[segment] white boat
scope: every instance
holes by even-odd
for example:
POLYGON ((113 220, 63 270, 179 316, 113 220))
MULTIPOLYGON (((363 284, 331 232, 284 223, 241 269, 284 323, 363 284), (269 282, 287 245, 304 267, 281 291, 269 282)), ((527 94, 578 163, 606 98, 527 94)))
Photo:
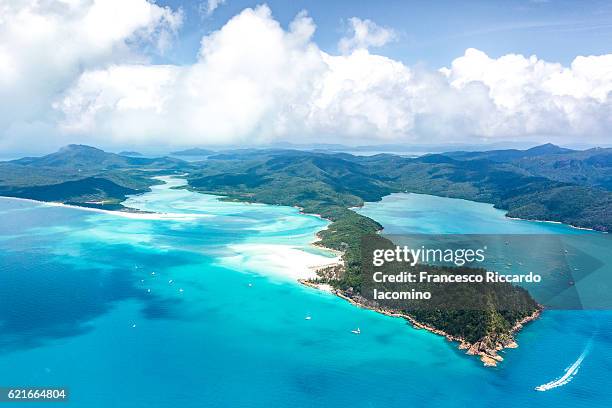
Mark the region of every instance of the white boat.
POLYGON ((357 329, 350 331, 354 334, 360 335, 359 334, 361 333, 360 328, 357 328, 357 329))
POLYGON ((305 320, 311 320, 311 316, 307 316, 306 315, 305 320))

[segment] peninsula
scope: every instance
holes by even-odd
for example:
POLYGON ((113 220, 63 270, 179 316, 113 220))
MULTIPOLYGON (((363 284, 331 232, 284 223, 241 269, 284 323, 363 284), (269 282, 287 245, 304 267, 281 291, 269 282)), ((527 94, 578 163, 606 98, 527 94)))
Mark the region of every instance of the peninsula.
POLYGON ((377 221, 350 210, 368 201, 379 201, 383 196, 396 192, 417 192, 494 203, 496 207, 508 210, 508 216, 562 222, 579 227, 608 231, 612 226, 612 195, 605 180, 608 174, 602 166, 612 153, 607 149, 578 152, 567 149, 560 151, 551 148, 501 153, 490 152, 477 157, 456 153, 408 158, 387 154, 363 157, 340 153, 269 149, 246 149, 212 154, 203 160, 189 162, 170 157, 156 158, 130 157, 113 154, 88 146, 70 145, 53 154, 0 163, 0 195, 50 201, 115 210, 125 210, 121 204, 127 195, 143 193, 158 182, 152 176, 180 174, 188 179, 188 188, 194 191, 222 195, 225 199, 300 207, 304 213, 316 214, 330 221, 329 227, 319 232, 317 245, 342 252, 342 263, 319 269, 317 278, 304 283, 312 286, 327 285, 338 295, 358 305, 405 318, 418 327, 427 329, 456 341, 471 354, 479 354, 485 363, 491 365, 500 359, 497 353, 502 348, 516 346, 513 335, 522 325, 538 316, 540 308, 526 291, 510 284, 500 287, 507 295, 516 297, 523 306, 518 312, 506 313, 494 301, 484 310, 434 312, 386 309, 361 296, 362 283, 360 241, 363 236, 376 233, 383 228, 377 221), (581 160, 584 166, 598 166, 598 177, 578 182, 559 173, 556 180, 544 177, 555 161, 581 160), (538 162, 532 161, 533 157, 542 157, 538 162), (542 169, 533 163, 544 163, 542 169))

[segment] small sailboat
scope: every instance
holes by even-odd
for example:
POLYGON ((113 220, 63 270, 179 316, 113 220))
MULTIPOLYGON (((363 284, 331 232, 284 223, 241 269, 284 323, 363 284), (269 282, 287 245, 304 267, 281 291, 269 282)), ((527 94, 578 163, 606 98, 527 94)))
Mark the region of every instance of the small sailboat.
POLYGON ((355 334, 359 335, 361 333, 360 328, 358 328, 354 330, 351 330, 352 333, 355 334))

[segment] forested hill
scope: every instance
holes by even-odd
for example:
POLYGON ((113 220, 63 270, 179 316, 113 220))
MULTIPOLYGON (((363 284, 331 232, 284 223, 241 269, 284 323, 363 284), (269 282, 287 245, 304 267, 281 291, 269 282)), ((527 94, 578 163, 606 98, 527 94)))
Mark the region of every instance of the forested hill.
POLYGON ((511 164, 518 170, 523 170, 529 175, 546 177, 554 180, 603 188, 612 191, 612 148, 594 148, 581 151, 564 148, 550 144, 546 144, 525 150, 518 150, 514 149, 479 152, 454 152, 444 153, 444 155, 458 160, 475 160, 486 159, 491 161, 511 164))
POLYGON ((132 157, 110 153, 89 146, 79 145, 69 145, 52 154, 40 157, 29 157, 6 162, 0 162, 0 195, 34 199, 45 201, 53 201, 111 209, 122 209, 120 203, 129 194, 135 194, 147 191, 150 185, 157 183, 150 175, 187 169, 189 164, 177 159, 132 157))
POLYGON ((531 219, 557 221, 577 226, 606 231, 612 229, 612 193, 601 187, 556 180, 537 175, 512 163, 476 158, 459 160, 445 155, 429 155, 417 158, 407 158, 386 154, 371 156, 354 156, 342 153, 332 154, 292 151, 249 151, 212 155, 190 174, 190 183, 193 187, 208 191, 215 191, 237 198, 258 200, 263 202, 307 206, 325 202, 345 207, 359 205, 364 201, 374 201, 391 192, 416 192, 492 203, 498 208, 507 210, 509 216, 531 219))

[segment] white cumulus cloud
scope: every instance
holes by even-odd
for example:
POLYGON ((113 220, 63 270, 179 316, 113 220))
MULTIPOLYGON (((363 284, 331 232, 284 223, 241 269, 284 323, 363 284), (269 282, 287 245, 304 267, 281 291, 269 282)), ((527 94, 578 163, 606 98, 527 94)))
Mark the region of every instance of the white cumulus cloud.
POLYGON ((220 30, 203 39, 198 61, 194 65, 183 66, 122 65, 85 73, 55 106, 65 114, 64 129, 79 133, 117 135, 119 140, 123 138, 161 142, 171 137, 173 142, 189 144, 197 142, 220 143, 266 141, 299 129, 297 121, 308 113, 303 104, 315 92, 312 78, 320 76, 325 68, 319 49, 310 42, 314 27, 310 18, 304 14, 297 17, 287 32, 271 17, 269 8, 263 6, 254 10, 248 9, 232 19, 220 30))
POLYGON ((352 17, 348 20, 350 27, 348 31, 348 35, 340 39, 338 46, 339 50, 343 53, 348 53, 357 49, 367 49, 371 47, 380 47, 392 41, 397 39, 397 35, 394 30, 386 27, 381 27, 372 21, 367 19, 363 20, 356 17, 352 17))
POLYGON ((468 49, 463 56, 454 60, 450 68, 442 70, 452 87, 460 91, 473 84, 481 84, 488 89, 488 95, 495 107, 496 121, 480 132, 491 137, 504 133, 512 136, 546 134, 566 135, 578 137, 582 136, 587 142, 589 138, 605 137, 612 127, 612 55, 578 57, 567 67, 539 59, 535 56, 527 57, 515 54, 510 54, 494 59, 479 50, 468 49))
POLYGON ((2 139, 12 138, 19 139, 32 128, 35 133, 42 129, 52 133, 55 126, 56 114, 51 108, 52 102, 86 70, 96 68, 112 62, 144 61, 141 53, 135 50, 149 47, 158 51, 164 50, 182 21, 182 13, 142 0, 0 0, 0 99, 6 102, 0 111, 0 148, 4 144, 2 139))

